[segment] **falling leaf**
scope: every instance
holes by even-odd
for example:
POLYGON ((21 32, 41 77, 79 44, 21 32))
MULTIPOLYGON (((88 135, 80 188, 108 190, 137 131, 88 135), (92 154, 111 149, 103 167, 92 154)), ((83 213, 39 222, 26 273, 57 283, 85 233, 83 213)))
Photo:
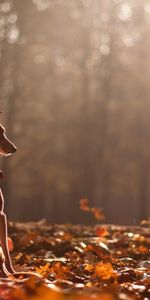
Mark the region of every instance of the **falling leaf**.
POLYGON ((100 220, 106 219, 105 218, 102 208, 101 210, 101 208, 91 207, 89 205, 89 200, 86 198, 82 198, 84 199, 80 199, 80 209, 85 212, 91 212, 95 219, 100 220))
POLYGON ((95 219, 100 220, 104 220, 105 218, 104 214, 102 209, 93 207, 92 209, 91 207, 91 212, 92 212, 95 218, 95 219))
POLYGON ((81 210, 86 212, 90 211, 89 202, 87 198, 84 198, 80 200, 80 208, 81 210))

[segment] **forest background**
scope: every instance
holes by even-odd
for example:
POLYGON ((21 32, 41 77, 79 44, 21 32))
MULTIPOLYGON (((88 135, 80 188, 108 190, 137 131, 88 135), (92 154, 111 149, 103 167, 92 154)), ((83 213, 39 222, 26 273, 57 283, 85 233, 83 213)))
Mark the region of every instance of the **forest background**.
POLYGON ((78 202, 83 198, 88 198, 92 206, 103 207, 107 223, 135 224, 150 215, 150 67, 150 0, 28 0, 24 1, 16 0, 0 0, 0 100, 1 122, 5 125, 8 134, 18 147, 18 152, 12 157, 1 160, 1 166, 5 175, 5 180, 2 184, 6 200, 5 208, 10 220, 38 220, 44 217, 51 222, 64 223, 93 223, 91 216, 80 211, 78 202))

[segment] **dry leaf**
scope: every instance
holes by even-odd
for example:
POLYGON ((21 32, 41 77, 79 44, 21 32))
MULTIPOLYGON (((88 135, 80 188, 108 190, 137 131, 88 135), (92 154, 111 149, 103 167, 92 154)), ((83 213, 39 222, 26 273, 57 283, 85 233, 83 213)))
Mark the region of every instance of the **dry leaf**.
POLYGON ((92 209, 91 207, 91 212, 92 212, 94 217, 96 218, 94 219, 100 220, 104 220, 105 218, 103 211, 101 208, 97 208, 93 207, 92 209))
POLYGON ((106 263, 100 262, 96 264, 94 272, 94 275, 99 277, 104 280, 106 280, 110 278, 110 277, 114 277, 114 278, 116 277, 116 273, 113 268, 110 262, 106 263))
POLYGON ((101 210, 101 208, 91 207, 89 205, 89 200, 86 198, 82 198, 84 199, 80 199, 80 209, 85 212, 91 212, 93 215, 95 219, 100 220, 106 219, 105 218, 102 208, 101 210))
POLYGON ((35 267, 35 272, 36 272, 40 275, 44 277, 46 277, 50 271, 50 267, 48 263, 46 265, 38 267, 35 267))
POLYGON ((96 228, 96 235, 99 237, 107 237, 109 234, 108 230, 104 227, 100 227, 96 228))
POLYGON ((86 212, 90 211, 89 202, 87 198, 84 198, 80 200, 80 208, 81 210, 86 212))

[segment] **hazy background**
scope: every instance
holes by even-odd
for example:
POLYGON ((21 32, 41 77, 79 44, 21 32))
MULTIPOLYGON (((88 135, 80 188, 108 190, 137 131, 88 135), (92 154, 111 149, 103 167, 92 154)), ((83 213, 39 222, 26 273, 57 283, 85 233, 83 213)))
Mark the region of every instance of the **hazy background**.
POLYGON ((106 217, 106 222, 135 224, 150 215, 150 0, 144 0, 19 0, 0 0, 0 109, 1 113, 0 120, 6 127, 8 135, 18 145, 18 152, 12 157, 1 159, 1 166, 5 174, 3 185, 6 201, 5 207, 10 219, 19 220, 26 220, 46 218, 53 222, 93 223, 93 219, 79 210, 79 200, 84 197, 88 198, 92 206, 103 207, 106 217))

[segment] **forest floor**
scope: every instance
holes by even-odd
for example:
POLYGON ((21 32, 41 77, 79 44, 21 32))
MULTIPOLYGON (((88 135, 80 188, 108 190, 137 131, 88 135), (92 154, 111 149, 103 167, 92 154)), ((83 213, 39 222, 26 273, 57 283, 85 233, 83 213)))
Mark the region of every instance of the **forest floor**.
POLYGON ((130 300, 141 299, 146 300, 150 299, 150 229, 149 222, 144 223, 138 227, 132 227, 109 225, 86 226, 65 224, 65 225, 48 224, 44 219, 38 222, 20 223, 9 222, 9 227, 10 245, 13 265, 18 274, 8 278, 0 278, 0 299, 15 300, 88 300, 96 299, 109 300, 130 300))

